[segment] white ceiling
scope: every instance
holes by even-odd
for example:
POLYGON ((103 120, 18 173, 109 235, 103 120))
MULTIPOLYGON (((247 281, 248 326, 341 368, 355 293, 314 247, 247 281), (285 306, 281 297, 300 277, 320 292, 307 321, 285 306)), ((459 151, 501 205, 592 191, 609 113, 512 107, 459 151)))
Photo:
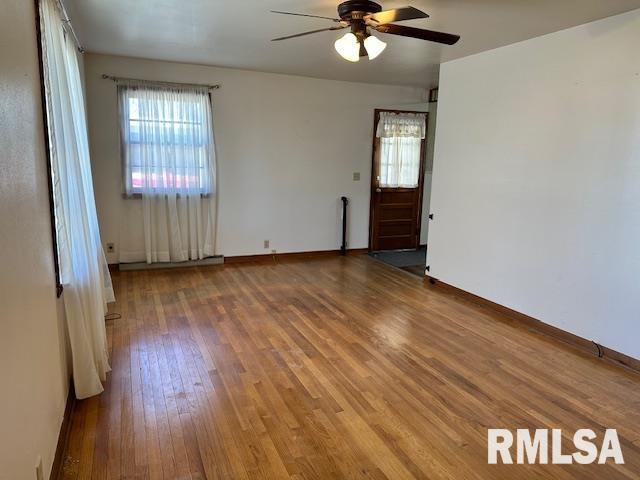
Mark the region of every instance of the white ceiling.
POLYGON ((388 49, 375 61, 361 60, 357 65, 341 60, 333 48, 333 43, 343 32, 326 32, 281 42, 269 42, 276 37, 331 26, 331 22, 317 19, 271 14, 269 10, 281 10, 336 17, 337 0, 108 0, 65 0, 71 18, 83 44, 91 52, 274 72, 343 80, 431 87, 437 84, 438 65, 442 62, 502 46, 639 8, 640 0, 390 0, 381 2, 385 9, 412 5, 430 14, 432 18, 402 23, 407 25, 458 34, 463 37, 456 46, 442 46, 423 41, 388 35, 377 35, 388 43, 388 49))

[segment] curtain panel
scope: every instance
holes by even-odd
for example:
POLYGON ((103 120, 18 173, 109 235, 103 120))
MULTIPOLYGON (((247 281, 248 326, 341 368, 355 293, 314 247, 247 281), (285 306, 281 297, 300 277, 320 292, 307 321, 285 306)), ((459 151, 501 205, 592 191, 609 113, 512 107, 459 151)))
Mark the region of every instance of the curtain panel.
POLYGON ((379 119, 376 135, 379 140, 380 168, 378 186, 386 188, 415 188, 419 186, 419 177, 422 158, 422 143, 426 136, 426 114, 419 114, 381 112, 379 119))
POLYGON ((406 113, 380 112, 379 120, 376 134, 378 138, 411 138, 424 139, 426 136, 426 114, 422 113, 406 113))
POLYGON ((55 216, 59 255, 61 281, 64 287, 63 298, 72 356, 73 379, 77 398, 83 399, 101 393, 109 369, 105 323, 106 303, 115 301, 109 272, 100 238, 94 196, 87 133, 85 105, 75 45, 66 35, 60 13, 54 0, 40 0, 40 9, 46 100, 46 114, 48 119, 55 216))
MULTIPOLYGON (((142 199, 142 217, 144 230, 145 258, 147 263, 174 262, 201 259, 215 255, 216 201, 216 163, 211 102, 207 88, 167 86, 137 81, 119 81, 118 88, 124 192, 128 195, 140 195, 142 199)), ((121 251, 121 261, 126 262, 131 259, 131 252, 121 251)))

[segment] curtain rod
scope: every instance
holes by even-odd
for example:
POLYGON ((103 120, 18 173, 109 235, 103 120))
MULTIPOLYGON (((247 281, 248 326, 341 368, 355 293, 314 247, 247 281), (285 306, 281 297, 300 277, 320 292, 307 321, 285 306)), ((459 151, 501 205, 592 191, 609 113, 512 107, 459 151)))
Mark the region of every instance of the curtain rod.
POLYGON ((122 80, 127 81, 147 82, 149 83, 161 85, 172 86, 205 87, 214 90, 221 88, 220 84, 211 85, 203 84, 194 84, 188 83, 172 82, 156 81, 139 79, 131 78, 119 77, 103 74, 101 78, 111 80, 115 82, 122 81, 122 80))
POLYGON ((60 11, 62 15, 62 22, 64 26, 71 34, 73 38, 76 45, 78 51, 83 55, 86 51, 84 47, 81 43, 77 35, 69 17, 65 7, 61 0, 57 0, 56 2, 60 11))

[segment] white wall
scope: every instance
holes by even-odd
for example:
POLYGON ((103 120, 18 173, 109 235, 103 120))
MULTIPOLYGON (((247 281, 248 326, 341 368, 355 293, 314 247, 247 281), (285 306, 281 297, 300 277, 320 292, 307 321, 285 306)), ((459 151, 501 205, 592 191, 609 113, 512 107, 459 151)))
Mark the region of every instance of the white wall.
POLYGON ((65 333, 61 315, 57 315, 57 308, 51 236, 36 40, 34 2, 19 0, 5 0, 2 5, 0 21, 0 152, 0 303, 2 310, 0 328, 0 480, 31 480, 35 478, 36 458, 41 455, 46 479, 51 468, 65 405, 68 383, 64 345, 65 333))
POLYGON ((427 245, 429 242, 429 230, 430 224, 429 215, 431 212, 431 196, 432 192, 433 166, 435 147, 435 136, 437 120, 437 101, 429 104, 429 111, 427 135, 426 143, 427 141, 426 164, 423 193, 422 218, 422 222, 420 240, 420 245, 427 245))
POLYGON ((633 12, 444 64, 441 69, 432 207, 436 220, 431 223, 429 261, 433 277, 640 359, 640 167, 640 9, 633 12))
MULTIPOLYGON (((365 248, 368 243, 368 232, 371 152, 374 109, 382 105, 409 104, 423 101, 424 89, 342 82, 183 64, 90 54, 85 57, 85 77, 88 95, 90 139, 96 198, 102 238, 105 243, 112 242, 128 251, 144 251, 139 200, 122 199, 116 92, 115 83, 101 79, 101 74, 170 81, 222 84, 222 88, 214 93, 214 128, 217 142, 219 183, 218 253, 228 256, 270 253, 263 248, 263 240, 270 240, 272 249, 282 252, 310 251, 337 249, 341 244, 340 196, 345 195, 351 199, 350 211, 349 248, 365 248), (361 172, 361 181, 353 182, 353 172, 361 172)), ((118 262, 118 253, 109 256, 109 262, 118 262)))

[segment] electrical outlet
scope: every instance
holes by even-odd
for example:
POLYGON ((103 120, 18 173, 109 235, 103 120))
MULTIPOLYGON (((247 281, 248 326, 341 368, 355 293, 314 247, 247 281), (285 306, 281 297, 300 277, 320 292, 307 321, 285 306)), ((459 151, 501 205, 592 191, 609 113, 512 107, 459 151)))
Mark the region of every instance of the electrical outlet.
POLYGON ((115 244, 113 243, 107 243, 107 252, 110 253, 114 253, 115 251, 115 244))
POLYGON ((361 174, 359 173, 361 172, 354 172, 353 175, 353 181, 360 181, 361 174))
POLYGON ((272 254, 276 254, 278 252, 274 249, 272 250, 271 251, 272 254))
POLYGON ((270 247, 270 240, 264 240, 264 248, 267 249, 270 247))
POLYGON ((44 478, 44 474, 42 461, 41 457, 38 457, 37 460, 35 470, 36 476, 36 480, 45 480, 44 478))

